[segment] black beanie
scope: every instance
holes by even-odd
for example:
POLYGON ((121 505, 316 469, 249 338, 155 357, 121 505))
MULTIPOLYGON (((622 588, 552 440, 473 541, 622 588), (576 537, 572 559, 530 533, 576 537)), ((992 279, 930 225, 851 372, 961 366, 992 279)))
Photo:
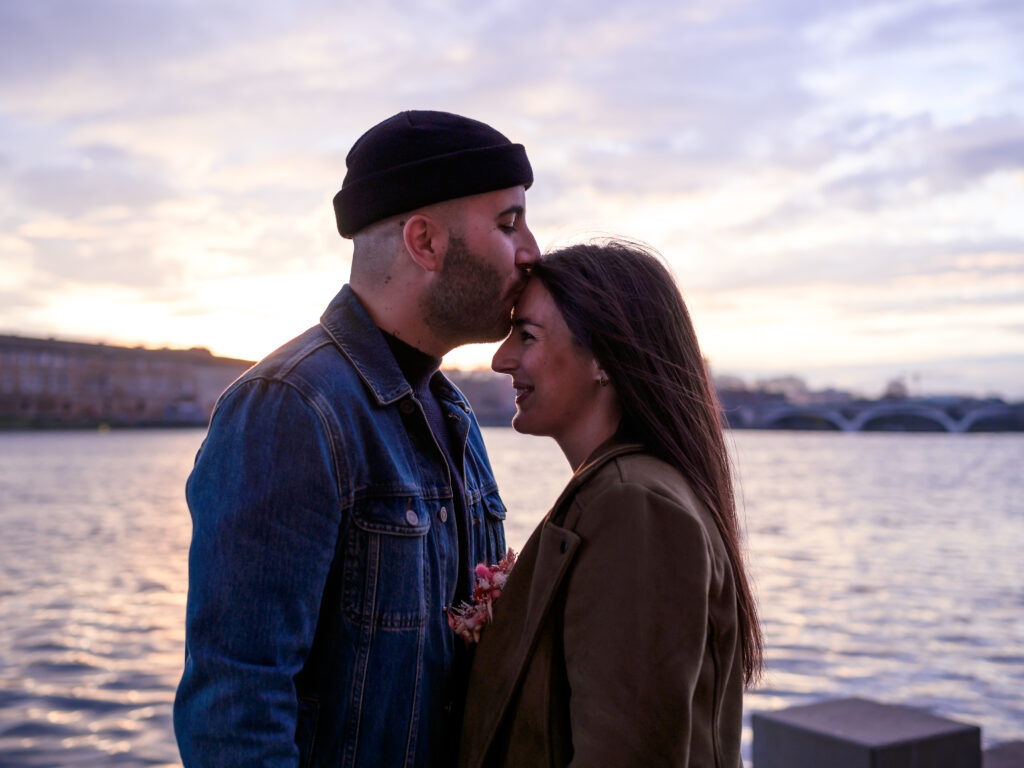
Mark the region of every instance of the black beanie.
POLYGON ((522 144, 513 144, 502 134, 484 123, 454 114, 435 111, 404 111, 367 130, 354 144, 346 159, 347 172, 341 190, 333 197, 339 233, 348 239, 365 226, 388 217, 441 201, 522 185, 528 188, 533 182, 532 169, 522 144))

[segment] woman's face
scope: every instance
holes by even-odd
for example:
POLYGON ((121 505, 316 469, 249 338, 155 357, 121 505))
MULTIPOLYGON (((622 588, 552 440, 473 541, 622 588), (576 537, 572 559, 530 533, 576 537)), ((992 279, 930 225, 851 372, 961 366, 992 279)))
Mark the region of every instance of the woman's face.
POLYGON ((603 374, 593 356, 583 348, 573 343, 569 329, 549 292, 539 280, 531 279, 514 307, 512 331, 493 357, 492 369, 511 375, 516 392, 517 412, 512 423, 518 432, 554 437, 569 457, 568 445, 588 453, 611 434, 604 434, 610 421, 612 432, 617 424, 613 396, 609 389, 600 385, 603 374))

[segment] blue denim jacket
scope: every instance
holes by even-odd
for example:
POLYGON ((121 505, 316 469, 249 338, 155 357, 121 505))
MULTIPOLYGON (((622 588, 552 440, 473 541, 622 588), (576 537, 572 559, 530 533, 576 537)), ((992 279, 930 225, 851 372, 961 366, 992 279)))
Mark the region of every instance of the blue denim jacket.
POLYGON ((231 385, 220 397, 185 491, 192 518, 185 668, 175 702, 175 730, 185 766, 429 766, 437 763, 443 747, 455 638, 448 627, 445 610, 454 600, 459 569, 499 560, 505 546, 502 522, 505 516, 475 417, 463 395, 439 372, 431 383, 447 416, 463 440, 467 520, 461 521, 469 543, 470 561, 460 563, 450 472, 416 399, 381 334, 347 285, 327 308, 319 324, 271 354, 231 385))

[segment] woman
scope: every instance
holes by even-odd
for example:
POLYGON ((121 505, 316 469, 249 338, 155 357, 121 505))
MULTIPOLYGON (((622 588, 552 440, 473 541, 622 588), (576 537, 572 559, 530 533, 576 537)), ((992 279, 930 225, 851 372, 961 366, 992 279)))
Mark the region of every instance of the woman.
POLYGON ((744 572, 727 457, 716 401, 685 305, 672 278, 656 256, 633 243, 612 241, 572 246, 549 254, 537 266, 515 309, 513 330, 494 357, 493 369, 512 375, 518 409, 512 425, 520 432, 554 437, 575 471, 571 481, 526 545, 494 606, 493 623, 484 628, 475 654, 460 745, 460 766, 740 766, 742 691, 761 671, 762 643, 754 599, 744 572))

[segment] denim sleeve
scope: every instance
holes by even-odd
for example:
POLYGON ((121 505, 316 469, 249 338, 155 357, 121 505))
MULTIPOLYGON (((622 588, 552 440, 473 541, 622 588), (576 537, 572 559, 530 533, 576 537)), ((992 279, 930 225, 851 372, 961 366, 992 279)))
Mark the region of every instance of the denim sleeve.
POLYGON ((295 742, 297 699, 294 680, 309 653, 341 523, 338 472, 325 424, 317 409, 289 385, 256 379, 241 384, 219 403, 185 490, 194 526, 189 561, 185 670, 175 700, 174 725, 184 766, 296 766, 300 757, 295 742))

